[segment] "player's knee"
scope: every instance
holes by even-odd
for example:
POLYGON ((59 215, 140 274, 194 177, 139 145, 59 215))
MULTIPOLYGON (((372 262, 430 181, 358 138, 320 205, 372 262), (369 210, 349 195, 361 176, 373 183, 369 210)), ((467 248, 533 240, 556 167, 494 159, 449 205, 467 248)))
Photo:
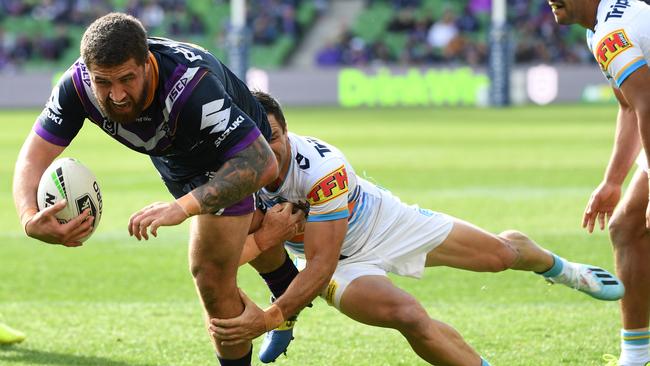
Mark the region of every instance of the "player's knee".
POLYGON ((514 243, 525 241, 530 239, 527 236, 519 231, 515 230, 506 230, 499 234, 499 237, 501 237, 514 243))
POLYGON ((610 220, 608 226, 610 238, 613 246, 622 249, 631 245, 637 242, 647 234, 645 226, 645 222, 638 218, 630 217, 631 215, 616 211, 610 220))
POLYGON ((394 327, 401 332, 413 335, 416 333, 421 333, 424 328, 428 324, 430 319, 424 308, 413 298, 410 298, 395 305, 391 311, 392 317, 391 321, 394 322, 394 327))

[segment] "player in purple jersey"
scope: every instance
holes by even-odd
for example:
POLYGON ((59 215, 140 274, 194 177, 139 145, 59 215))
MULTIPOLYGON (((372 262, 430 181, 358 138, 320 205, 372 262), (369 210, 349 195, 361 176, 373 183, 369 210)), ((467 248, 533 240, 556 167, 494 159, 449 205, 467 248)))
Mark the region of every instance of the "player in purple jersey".
MULTIPOLYGON (((90 233, 92 218, 87 211, 64 225, 53 216, 66 205, 60 202, 41 211, 37 210, 36 193, 39 179, 46 168, 68 145, 88 119, 117 141, 136 151, 149 155, 175 201, 154 203, 133 214, 129 220, 128 231, 139 240, 149 238, 149 232, 156 237, 158 227, 176 225, 192 217, 190 231, 190 268, 207 317, 237 317, 244 309, 237 287, 236 276, 239 258, 255 207, 253 193, 276 178, 279 169, 266 139, 270 138, 270 127, 263 109, 240 80, 213 56, 199 47, 165 39, 147 38, 145 29, 137 19, 122 13, 112 13, 98 19, 85 31, 81 43, 81 58, 68 70, 55 87, 47 104, 21 149, 15 168, 13 193, 16 207, 26 234, 43 242, 79 247, 79 239, 90 233)), ((250 365, 251 343, 225 347, 215 342, 219 362, 229 365, 250 365)))

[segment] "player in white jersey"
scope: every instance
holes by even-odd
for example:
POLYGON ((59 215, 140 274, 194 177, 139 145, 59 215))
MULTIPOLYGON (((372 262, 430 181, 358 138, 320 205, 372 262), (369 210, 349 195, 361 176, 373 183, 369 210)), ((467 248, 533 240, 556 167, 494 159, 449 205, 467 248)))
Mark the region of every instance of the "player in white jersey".
POLYGON ((614 146, 603 180, 590 197, 583 216, 583 226, 591 233, 597 222, 602 231, 609 218, 609 233, 614 249, 617 273, 626 287, 626 293, 621 302, 622 323, 621 338, 621 354, 617 364, 628 366, 646 365, 650 363, 649 347, 650 343, 650 237, 647 230, 650 226, 650 211, 648 207, 648 172, 647 155, 650 151, 650 57, 650 6, 640 1, 627 0, 548 0, 557 22, 561 24, 579 24, 586 28, 588 45, 605 76, 612 86, 619 105, 614 146), (621 195, 623 183, 636 158, 638 167, 622 200, 621 195))
MULTIPOLYGON (((622 296, 623 288, 618 279, 601 268, 569 262, 545 250, 517 231, 508 231, 496 236, 463 221, 444 214, 403 204, 397 197, 358 176, 343 154, 335 147, 315 138, 304 137, 288 132, 282 111, 277 101, 266 94, 255 93, 266 110, 272 130, 271 146, 281 168, 278 180, 259 191, 260 200, 268 210, 262 222, 282 214, 289 217, 289 210, 276 204, 286 201, 308 208, 308 215, 303 232, 286 242, 286 247, 298 256, 306 259, 306 267, 298 274, 281 245, 268 246, 280 242, 281 234, 273 238, 254 227, 246 245, 256 245, 265 251, 251 263, 267 282, 276 299, 273 305, 264 312, 247 299, 245 312, 236 319, 212 319, 211 331, 217 340, 229 344, 256 337, 275 328, 307 305, 319 294, 330 304, 351 318, 366 324, 393 328, 401 332, 421 358, 432 364, 473 366, 488 365, 463 339, 452 327, 428 317, 425 310, 415 298, 393 285, 386 275, 388 271, 405 276, 420 277, 425 267, 442 265, 476 271, 496 272, 511 269, 534 271, 553 281, 575 288, 599 299, 616 300, 622 296)), ((272 331, 265 341, 260 356, 263 362, 272 361, 288 346, 276 347, 274 337, 291 331, 281 329, 272 331)), ((274 226, 283 225, 279 219, 274 226)))

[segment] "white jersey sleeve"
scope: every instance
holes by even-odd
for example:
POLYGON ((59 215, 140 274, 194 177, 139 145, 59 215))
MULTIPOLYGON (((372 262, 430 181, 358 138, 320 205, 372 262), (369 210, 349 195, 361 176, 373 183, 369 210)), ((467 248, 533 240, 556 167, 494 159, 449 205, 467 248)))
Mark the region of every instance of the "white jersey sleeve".
POLYGON ((650 6, 637 0, 602 0, 598 8, 596 28, 594 32, 588 31, 587 38, 590 49, 604 74, 613 86, 619 88, 632 73, 642 67, 646 67, 650 61, 650 6))

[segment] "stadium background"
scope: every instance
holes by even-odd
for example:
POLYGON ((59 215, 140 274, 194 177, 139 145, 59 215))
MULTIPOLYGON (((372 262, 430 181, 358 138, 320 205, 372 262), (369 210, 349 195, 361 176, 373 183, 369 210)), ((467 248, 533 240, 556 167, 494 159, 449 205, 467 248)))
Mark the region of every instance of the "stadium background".
MULTIPOLYGON (((291 130, 320 137, 340 147, 361 174, 394 191, 407 202, 456 215, 495 232, 511 228, 522 229, 559 254, 612 269, 611 251, 605 233, 587 234, 579 227, 582 210, 590 193, 602 176, 613 136, 616 108, 609 89, 586 48, 582 28, 557 26, 545 2, 509 0, 512 108, 488 108, 489 80, 487 70, 490 0, 249 0, 247 21, 251 34, 249 82, 272 93, 284 103, 291 130)), ((98 129, 87 126, 64 155, 78 157, 95 172, 104 191, 104 215, 98 231, 84 247, 73 250, 41 244, 23 237, 11 200, 11 175, 17 151, 44 103, 57 76, 78 57, 78 42, 87 23, 111 10, 126 11, 141 18, 152 34, 201 44, 226 61, 230 6, 227 1, 197 0, 0 0, 0 155, 3 162, 0 166, 0 318, 27 332, 29 340, 17 346, 0 347, 0 365, 214 365, 211 348, 201 324, 201 311, 186 266, 186 225, 163 229, 158 240, 138 244, 125 232, 128 215, 152 201, 169 198, 146 157, 133 154, 106 138, 98 129)), ((618 352, 618 315, 615 303, 599 303, 567 289, 547 286, 539 277, 521 273, 477 274, 448 269, 431 269, 421 282, 393 277, 398 284, 418 297, 433 317, 454 325, 493 365, 602 365, 601 354, 618 352)), ((278 365, 422 365, 397 332, 363 326, 346 319, 318 299, 313 307, 301 315, 294 344, 278 365)), ((243 267, 239 283, 260 305, 267 301, 267 291, 252 270, 243 267)))

